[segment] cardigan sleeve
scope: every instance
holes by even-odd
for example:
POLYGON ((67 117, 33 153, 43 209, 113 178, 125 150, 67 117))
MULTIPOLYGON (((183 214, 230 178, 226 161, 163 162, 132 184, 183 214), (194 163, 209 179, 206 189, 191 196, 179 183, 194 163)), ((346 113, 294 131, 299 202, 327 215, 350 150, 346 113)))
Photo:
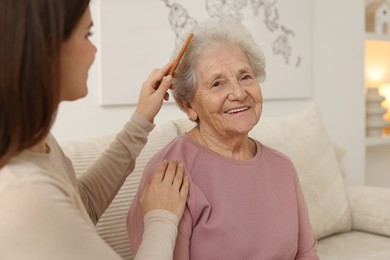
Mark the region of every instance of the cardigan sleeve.
POLYGON ((172 258, 174 248, 176 239, 179 220, 176 215, 168 211, 164 210, 152 210, 145 215, 144 220, 144 232, 141 244, 134 259, 135 260, 153 260, 157 259, 166 260, 171 260, 172 258))
POLYGON ((109 147, 87 171, 78 178, 78 187, 80 195, 87 210, 93 222, 96 224, 100 217, 112 201, 124 182, 127 176, 134 170, 136 159, 147 141, 147 137, 149 133, 155 126, 136 112, 132 116, 130 121, 126 124, 124 128, 110 145, 109 147))

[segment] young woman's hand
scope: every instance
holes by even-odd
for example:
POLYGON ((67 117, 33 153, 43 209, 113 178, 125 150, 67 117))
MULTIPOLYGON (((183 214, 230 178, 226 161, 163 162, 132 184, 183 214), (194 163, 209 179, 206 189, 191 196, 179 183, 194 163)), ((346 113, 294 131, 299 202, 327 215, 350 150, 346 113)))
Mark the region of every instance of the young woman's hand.
POLYGON ((155 209, 162 209, 167 210, 175 214, 180 220, 184 212, 189 189, 189 180, 188 176, 184 176, 184 170, 183 166, 175 161, 168 162, 164 161, 157 169, 153 176, 151 181, 146 183, 143 189, 140 200, 142 213, 145 215, 148 212, 155 209))
POLYGON ((172 76, 168 75, 169 71, 173 64, 173 61, 171 61, 162 68, 153 70, 147 79, 143 84, 140 93, 137 106, 136 111, 149 121, 153 123, 155 117, 161 108, 164 99, 167 100, 169 99, 168 89, 172 87, 172 76))

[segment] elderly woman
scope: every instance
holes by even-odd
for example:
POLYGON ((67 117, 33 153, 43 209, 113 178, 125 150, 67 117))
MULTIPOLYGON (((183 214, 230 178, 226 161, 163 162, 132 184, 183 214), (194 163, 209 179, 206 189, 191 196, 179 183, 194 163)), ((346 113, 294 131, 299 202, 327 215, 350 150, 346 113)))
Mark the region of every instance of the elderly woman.
MULTIPOLYGON (((246 28, 239 23, 232 20, 207 21, 193 30, 194 36, 177 70, 174 95, 178 104, 197 125, 187 133, 177 138, 154 156, 145 169, 143 182, 150 179, 154 170, 161 161, 174 158, 185 163, 185 171, 191 178, 189 195, 185 212, 180 224, 174 252, 174 259, 182 260, 227 259, 318 259, 316 251, 316 239, 312 231, 303 195, 294 166, 286 156, 248 137, 249 131, 258 123, 262 110, 263 99, 259 84, 265 77, 265 69, 264 57, 246 28)), ((138 202, 140 198, 138 193, 129 211, 128 225, 129 236, 133 250, 138 250, 143 232, 142 225, 142 213, 138 202)))

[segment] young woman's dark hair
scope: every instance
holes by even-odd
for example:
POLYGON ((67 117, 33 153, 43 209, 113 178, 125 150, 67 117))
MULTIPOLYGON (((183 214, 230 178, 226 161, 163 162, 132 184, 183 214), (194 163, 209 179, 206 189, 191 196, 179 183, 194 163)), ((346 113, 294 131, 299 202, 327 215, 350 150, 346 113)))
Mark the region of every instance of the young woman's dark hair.
MULTIPOLYGON (((147 141, 149 134, 154 127, 154 119, 161 109, 167 92, 172 86, 172 77, 168 74, 174 62, 169 62, 163 67, 152 71, 143 83, 134 113, 127 121, 101 156, 78 177, 71 161, 50 132, 60 102, 78 100, 88 93, 87 83, 88 75, 96 54, 96 47, 90 38, 93 21, 89 5, 91 0, 0 0, 0 206, 0 259, 72 259, 76 257, 82 259, 121 259, 120 255, 99 234, 95 225, 118 193, 128 176, 133 172, 137 158, 147 141), (28 245, 20 250, 20 244, 28 245)), ((155 221, 146 221, 145 227, 146 239, 136 259, 149 259, 149 252, 154 252, 161 259, 172 259, 173 247, 160 245, 174 245, 177 235, 177 226, 183 214, 189 189, 189 177, 184 178, 184 167, 176 161, 169 161, 162 164, 156 171, 156 178, 143 188, 142 213, 150 219, 158 219, 157 226, 155 221)), ((129 257, 131 253, 129 248, 126 253, 129 257)))
POLYGON ((59 56, 61 44, 69 37, 85 11, 89 5, 90 0, 2 0, 0 4, 0 60, 2 64, 0 70, 0 169, 11 158, 23 150, 31 147, 41 141, 48 133, 55 117, 59 102, 59 61, 61 57, 59 56))

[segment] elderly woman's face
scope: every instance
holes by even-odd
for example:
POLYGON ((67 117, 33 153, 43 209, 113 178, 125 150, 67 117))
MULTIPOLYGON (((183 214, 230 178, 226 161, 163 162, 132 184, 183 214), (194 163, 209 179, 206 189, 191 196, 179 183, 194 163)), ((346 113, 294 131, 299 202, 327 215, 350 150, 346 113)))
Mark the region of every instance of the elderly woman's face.
POLYGON ((207 129, 208 133, 224 137, 237 134, 246 134, 255 126, 259 119, 262 111, 262 95, 260 87, 256 79, 247 57, 239 48, 226 44, 224 45, 216 45, 209 47, 201 53, 196 69, 197 85, 197 89, 193 97, 190 102, 190 107, 187 111, 190 118, 194 120, 198 118, 202 129, 207 129))

